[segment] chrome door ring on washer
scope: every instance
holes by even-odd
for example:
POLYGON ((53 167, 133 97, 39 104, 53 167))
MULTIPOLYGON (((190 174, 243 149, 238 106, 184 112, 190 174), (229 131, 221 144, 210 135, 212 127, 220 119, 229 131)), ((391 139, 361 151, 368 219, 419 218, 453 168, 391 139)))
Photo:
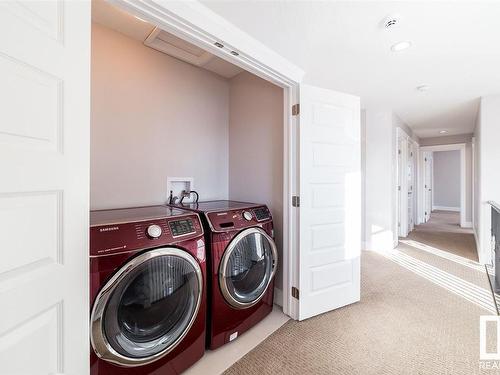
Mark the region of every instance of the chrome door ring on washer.
POLYGON ((266 292, 277 270, 278 258, 277 249, 273 239, 263 230, 257 227, 251 227, 240 232, 234 237, 225 250, 220 263, 219 270, 219 285, 222 293, 226 301, 233 307, 239 309, 243 309, 251 307, 260 301, 266 292), (227 268, 232 254, 239 243, 246 237, 252 234, 262 236, 270 246, 272 260, 271 271, 267 281, 260 294, 250 301, 244 301, 236 299, 229 289, 227 268))
POLYGON ((97 356, 107 361, 126 367, 131 367, 143 365, 151 363, 166 355, 170 352, 179 344, 189 331, 193 324, 197 316, 201 302, 201 298, 203 289, 203 279, 200 266, 193 256, 183 250, 171 247, 165 247, 148 251, 132 259, 128 262, 113 275, 99 292, 94 303, 91 315, 90 330, 91 343, 97 356), (106 310, 114 292, 118 287, 132 272, 148 262, 166 256, 180 259, 182 261, 186 261, 192 268, 196 277, 197 285, 196 301, 188 322, 180 335, 177 336, 169 345, 158 352, 148 356, 140 357, 127 356, 117 351, 111 344, 106 335, 105 328, 105 324, 106 310))

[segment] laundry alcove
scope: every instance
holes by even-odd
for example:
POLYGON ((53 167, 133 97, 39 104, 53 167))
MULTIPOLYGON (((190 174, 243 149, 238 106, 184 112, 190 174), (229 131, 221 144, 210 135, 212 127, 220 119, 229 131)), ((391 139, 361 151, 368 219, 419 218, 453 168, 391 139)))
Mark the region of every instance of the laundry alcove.
MULTIPOLYGON (((280 260, 282 259, 283 185, 283 123, 284 93, 282 88, 260 78, 220 58, 104 2, 93 2, 92 16, 91 75, 91 210, 163 204, 168 200, 167 178, 180 176, 193 178, 193 187, 200 195, 200 200, 228 199, 266 204, 271 210, 275 225, 275 235, 280 260)), ((283 289, 280 266, 275 280, 277 289, 283 289)), ((281 304, 281 294, 278 290, 276 303, 281 304)))

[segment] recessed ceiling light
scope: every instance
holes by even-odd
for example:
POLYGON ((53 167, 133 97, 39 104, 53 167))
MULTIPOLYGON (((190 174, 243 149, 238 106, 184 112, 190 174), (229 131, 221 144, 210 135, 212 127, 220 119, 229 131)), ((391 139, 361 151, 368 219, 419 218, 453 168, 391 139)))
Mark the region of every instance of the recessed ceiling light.
POLYGON ((420 85, 416 87, 417 90, 421 92, 429 91, 430 87, 431 86, 423 84, 425 85, 420 85))
POLYGON ((402 41, 397 43, 396 43, 391 46, 391 51, 396 52, 398 52, 409 48, 413 44, 409 41, 402 41))
POLYGON ((440 129, 439 134, 445 134, 449 132, 446 130, 441 130, 440 129))

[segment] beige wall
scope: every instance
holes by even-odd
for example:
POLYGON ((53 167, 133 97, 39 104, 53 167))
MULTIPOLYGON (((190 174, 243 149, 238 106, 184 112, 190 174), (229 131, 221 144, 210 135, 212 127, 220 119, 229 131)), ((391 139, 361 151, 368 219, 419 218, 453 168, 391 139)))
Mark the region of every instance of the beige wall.
POLYGON ((166 176, 179 177, 194 177, 195 188, 201 192, 203 200, 228 198, 229 81, 217 75, 185 63, 149 48, 138 42, 119 33, 94 23, 92 27, 92 79, 91 83, 92 105, 91 132, 91 208, 96 209, 164 203, 167 198, 166 176))
POLYGON ((280 265, 276 279, 276 287, 282 289, 281 265, 282 261, 282 228, 283 192, 283 89, 248 73, 244 72, 230 80, 229 162, 229 199, 248 201, 267 204, 271 209, 275 225, 276 241, 280 258, 280 265))
MULTIPOLYGON (((167 198, 166 183, 168 177, 194 177, 195 188, 200 194, 200 200, 230 199, 267 204, 271 209, 275 224, 275 235, 281 262, 282 258, 283 166, 283 90, 276 86, 249 73, 244 72, 229 80, 153 50, 132 39, 97 24, 93 24, 92 49, 91 203, 91 208, 96 209, 165 203, 167 198)), ((277 288, 282 288, 281 265, 276 278, 277 288)))

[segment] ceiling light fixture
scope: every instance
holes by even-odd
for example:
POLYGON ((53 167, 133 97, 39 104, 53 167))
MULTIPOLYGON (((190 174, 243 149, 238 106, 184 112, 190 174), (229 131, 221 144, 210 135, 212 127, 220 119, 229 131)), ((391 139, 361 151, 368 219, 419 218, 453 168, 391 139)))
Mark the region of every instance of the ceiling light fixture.
POLYGON ((439 134, 445 134, 449 132, 446 130, 441 130, 440 129, 439 134))
POLYGON ((407 49, 412 46, 412 43, 409 41, 403 41, 396 43, 391 46, 391 51, 396 52, 398 52, 407 49))
POLYGON ((424 85, 420 85, 416 87, 417 90, 421 92, 424 92, 429 90, 430 88, 430 86, 425 84, 424 85))

